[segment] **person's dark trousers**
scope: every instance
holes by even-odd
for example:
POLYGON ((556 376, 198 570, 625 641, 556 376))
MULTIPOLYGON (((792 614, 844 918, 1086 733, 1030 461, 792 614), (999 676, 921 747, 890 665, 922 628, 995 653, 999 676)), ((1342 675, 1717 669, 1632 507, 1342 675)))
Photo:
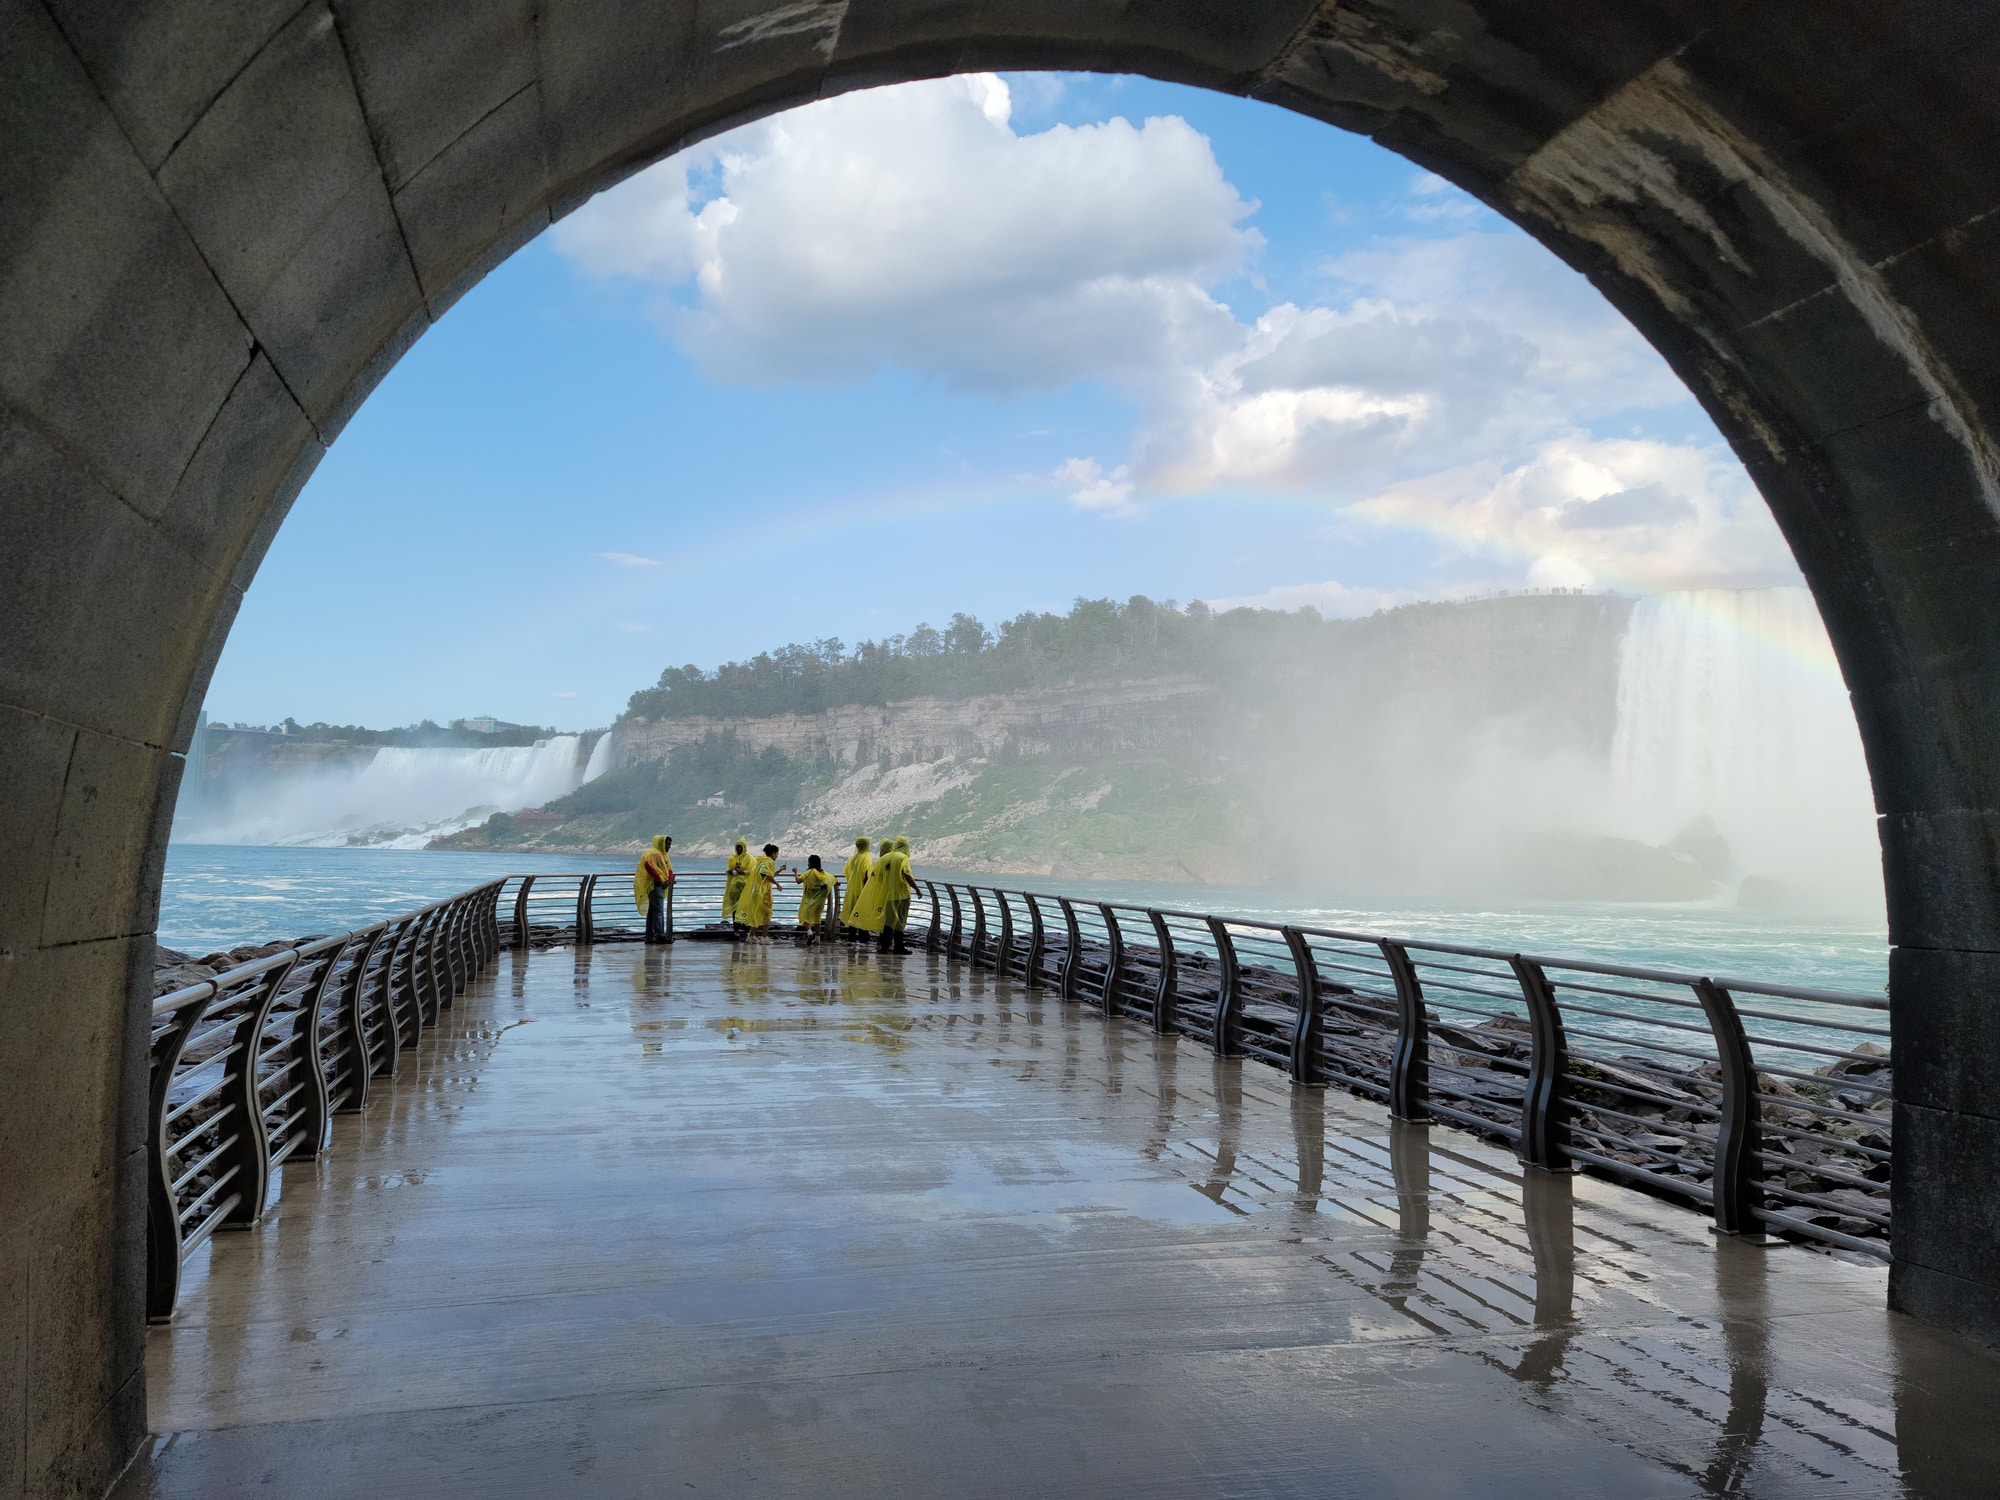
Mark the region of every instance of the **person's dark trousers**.
POLYGON ((887 924, 885 931, 893 931, 892 947, 894 952, 905 954, 910 952, 905 937, 910 903, 907 897, 891 903, 886 914, 887 924))
POLYGON ((645 928, 645 942, 650 943, 664 943, 670 941, 666 928, 664 888, 656 887, 648 895, 645 928))

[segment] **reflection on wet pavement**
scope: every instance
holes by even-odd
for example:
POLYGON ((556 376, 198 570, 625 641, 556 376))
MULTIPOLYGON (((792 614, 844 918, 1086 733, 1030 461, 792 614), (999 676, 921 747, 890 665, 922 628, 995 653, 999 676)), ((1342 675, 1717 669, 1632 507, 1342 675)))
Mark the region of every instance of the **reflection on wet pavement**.
POLYGON ((193 1264, 181 1315, 148 1348, 154 1443, 121 1495, 214 1496, 814 1494, 1957 1495, 2000 1493, 2000 1459, 1988 1432, 2000 1371, 1989 1355, 1882 1311, 1884 1272, 1808 1251, 1715 1241, 1699 1217, 1601 1182, 1521 1170, 1502 1150, 1443 1128, 1395 1124, 1364 1100, 1290 1089, 1283 1077, 922 954, 893 961, 841 949, 683 944, 510 955, 459 1003, 362 1119, 343 1119, 327 1159, 286 1169, 284 1193, 259 1231, 221 1238, 193 1264))

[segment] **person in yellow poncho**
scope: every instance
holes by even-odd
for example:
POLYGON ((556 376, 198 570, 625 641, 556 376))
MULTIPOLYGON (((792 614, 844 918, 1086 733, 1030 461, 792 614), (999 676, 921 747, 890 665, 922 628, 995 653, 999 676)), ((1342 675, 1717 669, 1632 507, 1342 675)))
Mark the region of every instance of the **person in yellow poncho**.
POLYGON ((753 865, 745 839, 737 839, 733 853, 726 862, 725 871, 726 877, 722 905, 722 919, 735 922, 735 909, 742 895, 753 865))
POLYGON ((667 835, 657 835, 641 857, 634 875, 635 908, 645 912, 645 942, 649 944, 672 942, 665 917, 665 898, 675 879, 669 856, 673 838, 667 835))
POLYGON ((853 922, 853 916, 874 863, 870 850, 870 840, 864 836, 855 840, 856 852, 846 863, 843 871, 844 889, 842 893, 839 915, 843 927, 851 932, 858 931, 853 922))
POLYGON ((884 937, 892 935, 893 952, 909 953, 905 936, 915 884, 910 858, 910 845, 906 837, 898 836, 892 844, 893 873, 885 887, 885 916, 884 937))
POLYGON ((878 935, 878 952, 909 952, 902 929, 907 920, 910 895, 912 890, 906 840, 899 849, 896 841, 884 840, 886 851, 877 862, 855 908, 853 926, 878 935))
POLYGON ((798 924, 809 946, 817 944, 820 936, 828 900, 834 886, 833 878, 825 872, 819 854, 808 856, 807 869, 797 877, 802 892, 797 915, 798 924))
POLYGON ((733 912, 733 920, 739 929, 762 935, 767 931, 772 917, 776 885, 779 871, 776 859, 780 847, 774 844, 766 844, 761 855, 755 860, 733 912))

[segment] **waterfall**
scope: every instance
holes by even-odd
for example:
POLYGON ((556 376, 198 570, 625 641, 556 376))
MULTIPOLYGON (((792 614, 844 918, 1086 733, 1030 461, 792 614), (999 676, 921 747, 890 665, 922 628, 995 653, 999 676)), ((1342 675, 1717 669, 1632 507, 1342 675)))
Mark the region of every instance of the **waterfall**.
POLYGON ((1851 705, 1814 601, 1802 586, 1739 590, 1709 589, 1663 594, 1638 601, 1621 645, 1614 735, 1610 759, 1610 815, 1626 834, 1656 844, 1669 842, 1699 817, 1710 817, 1729 845, 1732 877, 1779 883, 1780 893, 1846 907, 1881 909, 1881 875, 1871 791, 1851 705))
POLYGON ((611 768, 613 751, 613 732, 607 729, 595 742, 582 778, 583 782, 593 781, 611 768))
POLYGON ((600 736, 588 766, 580 765, 582 738, 566 734, 528 746, 481 749, 381 747, 364 761, 326 765, 291 773, 260 776, 232 789, 225 807, 202 810, 183 833, 192 842, 334 846, 360 843, 379 847, 420 848, 433 838, 479 823, 496 811, 512 812, 541 805, 566 794, 608 766, 610 735, 600 736))

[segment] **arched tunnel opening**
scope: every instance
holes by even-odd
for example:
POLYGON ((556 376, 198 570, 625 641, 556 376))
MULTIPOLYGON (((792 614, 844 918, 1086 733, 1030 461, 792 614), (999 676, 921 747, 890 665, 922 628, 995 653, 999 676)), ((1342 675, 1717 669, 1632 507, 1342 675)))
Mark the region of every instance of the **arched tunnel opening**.
POLYGON ((1854 702, 1879 817, 1890 932, 1896 1071, 1894 1307, 1981 1338, 2000 1330, 1990 1165, 1998 1158, 1988 1014, 2000 944, 2000 767, 1994 754, 1997 460, 1990 420, 1991 121, 1979 85, 1996 26, 1972 7, 1924 23, 1860 12, 1835 16, 1517 14, 1503 6, 1114 7, 1079 18, 854 2, 721 17, 681 7, 584 15, 561 8, 420 19, 363 5, 321 5, 218 26, 25 3, 8 12, 5 281, 5 516, 18 582, 5 611, 7 1105, 18 1158, 7 1187, 20 1492, 101 1492, 145 1426, 140 1350, 145 1000, 168 826, 195 715, 243 591, 305 478, 377 381, 467 286, 609 182, 744 119, 849 88, 992 68, 1115 69, 1256 97, 1372 137, 1514 221, 1591 279, 1687 382, 1756 481, 1810 585, 1854 702))

